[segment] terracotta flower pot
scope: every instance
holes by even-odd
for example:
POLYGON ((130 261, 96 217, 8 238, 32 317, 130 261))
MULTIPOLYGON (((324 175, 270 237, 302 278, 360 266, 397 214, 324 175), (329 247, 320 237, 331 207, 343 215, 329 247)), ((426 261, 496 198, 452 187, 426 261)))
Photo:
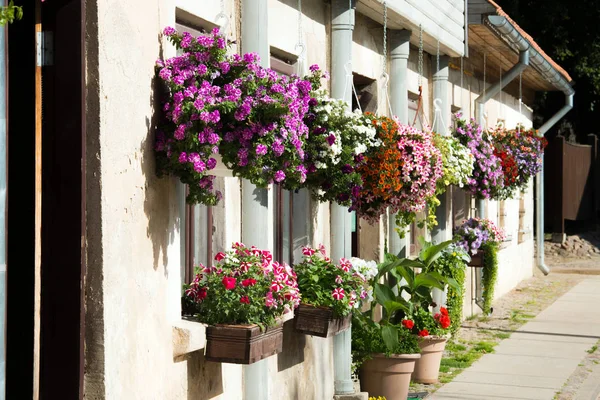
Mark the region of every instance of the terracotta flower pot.
POLYGON ((294 322, 295 330, 301 333, 321 337, 329 337, 348 329, 350 327, 352 315, 350 314, 342 318, 334 318, 332 307, 317 307, 301 303, 295 312, 295 320, 294 322))
POLYGON ((361 390, 367 392, 373 397, 382 396, 389 400, 406 400, 408 395, 409 387, 412 373, 414 369, 415 363, 422 355, 416 354, 392 355, 388 358, 383 354, 373 354, 373 358, 365 362, 360 369, 361 390))
POLYGON ((413 381, 420 383, 431 384, 438 382, 439 372, 441 361, 447 340, 446 338, 440 338, 433 337, 429 338, 423 338, 419 340, 419 345, 421 349, 421 358, 416 361, 415 368, 412 377, 413 381))

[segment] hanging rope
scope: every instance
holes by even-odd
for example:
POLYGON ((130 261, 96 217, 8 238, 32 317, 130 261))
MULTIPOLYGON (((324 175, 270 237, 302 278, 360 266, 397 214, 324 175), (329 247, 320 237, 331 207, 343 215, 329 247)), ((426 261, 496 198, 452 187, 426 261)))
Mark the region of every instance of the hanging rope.
POLYGON ((499 110, 498 114, 500 119, 503 119, 503 99, 502 80, 502 68, 500 65, 499 70, 499 79, 500 83, 499 100, 499 104, 498 106, 499 110))
POLYGON ((303 17, 302 14, 302 0, 298 0, 298 42, 295 47, 295 49, 298 53, 297 60, 297 75, 302 76, 306 73, 305 69, 305 65, 304 58, 306 47, 304 43, 303 35, 302 22, 303 17))
POLYGON ((426 119, 424 115, 423 106, 423 93, 422 80, 424 72, 423 71, 423 54, 424 50, 423 41, 423 30, 422 25, 419 25, 419 44, 418 67, 418 88, 419 92, 417 108, 414 120, 412 125, 415 126, 418 119, 420 122, 422 127, 428 126, 426 119))
POLYGON ((220 27, 219 31, 222 36, 226 36, 229 23, 229 19, 225 11, 225 4, 224 0, 220 0, 220 11, 215 18, 215 21, 219 26, 220 27), (224 20, 223 24, 219 24, 219 20, 224 20))
POLYGON ((382 66, 382 75, 381 75, 383 91, 385 96, 387 105, 389 109, 390 117, 394 117, 393 111, 388 90, 389 82, 389 76, 387 72, 387 2, 384 0, 383 3, 383 43, 382 66))
MULTIPOLYGON (((487 64, 487 53, 484 53, 484 58, 483 85, 483 97, 485 98, 486 94, 486 90, 487 82, 486 78, 487 64)), ((487 131, 487 112, 485 107, 485 103, 484 102, 484 107, 483 118, 485 122, 485 126, 481 128, 487 131)))
MULTIPOLYGON (((346 74, 346 78, 344 87, 344 91, 342 99, 346 100, 346 95, 348 86, 351 86, 352 91, 351 96, 353 94, 356 100, 359 111, 362 113, 362 109, 356 89, 353 80, 352 66, 352 62, 350 59, 344 66, 346 74)), ((352 102, 350 101, 350 107, 352 102)))

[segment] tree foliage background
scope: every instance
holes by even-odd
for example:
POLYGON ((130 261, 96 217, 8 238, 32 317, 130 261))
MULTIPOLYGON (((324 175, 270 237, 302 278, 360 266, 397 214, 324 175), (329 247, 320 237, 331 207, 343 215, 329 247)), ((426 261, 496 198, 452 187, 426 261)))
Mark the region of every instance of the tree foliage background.
MULTIPOLYGON (((496 0, 501 7, 524 29, 533 37, 546 53, 561 65, 573 78, 575 91, 574 108, 566 117, 580 140, 590 133, 598 134, 600 130, 598 123, 600 115, 600 0, 496 0)), ((536 110, 540 118, 536 123, 541 123, 555 113, 564 103, 564 95, 560 92, 552 92, 538 95, 536 110)), ((550 135, 557 135, 556 127, 550 135)), ((563 131, 567 130, 565 124, 563 124, 563 131)), ((562 132, 567 136, 569 132, 562 132)))

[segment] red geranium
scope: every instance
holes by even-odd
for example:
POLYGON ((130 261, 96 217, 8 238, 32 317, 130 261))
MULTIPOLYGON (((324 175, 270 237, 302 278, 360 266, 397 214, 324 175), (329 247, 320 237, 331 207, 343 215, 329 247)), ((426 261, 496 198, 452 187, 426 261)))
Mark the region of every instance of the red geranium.
POLYGON ((440 307, 440 313, 443 315, 447 316, 449 315, 448 310, 444 307, 440 307))
POLYGON ((224 277, 222 280, 223 286, 224 284, 225 289, 229 290, 233 290, 236 286, 236 279, 232 277, 224 277))
POLYGON ((242 281, 242 286, 246 287, 250 286, 254 286, 255 285, 257 281, 256 280, 252 278, 249 278, 242 281))
POLYGON ((414 321, 410 320, 403 320, 402 323, 403 326, 408 329, 412 329, 414 326, 414 321))
POLYGON ((428 330, 424 329, 422 330, 417 334, 421 337, 425 337, 430 335, 429 334, 428 330))
POLYGON ((248 296, 242 296, 240 299, 240 303, 246 304, 250 304, 250 300, 248 296))
POLYGON ((447 309, 443 308, 440 309, 441 313, 435 314, 434 319, 438 322, 442 329, 446 329, 451 325, 451 321, 448 315, 447 309))

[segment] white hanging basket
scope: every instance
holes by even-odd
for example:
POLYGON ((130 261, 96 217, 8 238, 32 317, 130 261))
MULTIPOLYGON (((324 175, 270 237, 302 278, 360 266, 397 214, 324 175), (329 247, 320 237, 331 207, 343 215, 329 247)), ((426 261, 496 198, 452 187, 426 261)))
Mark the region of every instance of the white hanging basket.
POLYGON ((217 164, 215 168, 207 172, 210 174, 219 177, 233 177, 233 174, 231 169, 227 168, 227 167, 222 161, 221 155, 219 154, 213 154, 212 156, 217 162, 217 164))

